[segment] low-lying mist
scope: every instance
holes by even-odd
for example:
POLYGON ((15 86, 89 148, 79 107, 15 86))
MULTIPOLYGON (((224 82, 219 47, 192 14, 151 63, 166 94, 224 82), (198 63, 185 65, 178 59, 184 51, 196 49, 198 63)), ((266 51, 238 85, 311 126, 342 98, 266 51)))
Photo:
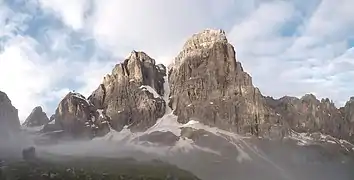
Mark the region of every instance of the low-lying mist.
POLYGON ((73 158, 110 158, 114 159, 125 158, 133 158, 139 161, 147 161, 158 159, 176 165, 180 168, 191 172, 202 179, 209 180, 221 179, 230 180, 238 179, 243 180, 255 179, 270 180, 330 180, 334 179, 339 180, 347 180, 354 179, 354 165, 353 155, 334 145, 325 145, 301 146, 290 141, 284 142, 261 139, 251 138, 236 142, 250 158, 240 161, 237 159, 239 151, 228 144, 222 144, 214 142, 210 136, 208 139, 209 147, 221 154, 214 154, 198 149, 190 149, 185 152, 182 146, 178 151, 171 151, 172 147, 163 145, 154 146, 147 142, 135 142, 117 141, 104 137, 91 140, 82 140, 60 141, 56 143, 45 145, 40 145, 35 143, 35 139, 41 135, 25 132, 24 131, 5 139, 0 137, 1 151, 0 159, 9 158, 21 158, 22 150, 32 146, 36 148, 36 156, 41 160, 62 161, 69 160, 73 158))

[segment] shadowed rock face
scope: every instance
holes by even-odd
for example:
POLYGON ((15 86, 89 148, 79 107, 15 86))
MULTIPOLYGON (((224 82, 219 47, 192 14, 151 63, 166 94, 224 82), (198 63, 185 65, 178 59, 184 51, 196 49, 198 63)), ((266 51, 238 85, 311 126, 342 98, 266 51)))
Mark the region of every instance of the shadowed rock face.
POLYGON ((96 107, 88 101, 85 97, 80 94, 69 92, 59 104, 58 108, 56 110, 55 114, 52 118, 53 123, 47 124, 43 129, 48 131, 59 130, 63 130, 64 133, 72 136, 76 138, 84 138, 97 136, 106 134, 109 130, 109 119, 105 116, 99 113, 96 107))
POLYGON ((220 30, 206 30, 198 34, 193 35, 185 44, 181 52, 170 67, 169 72, 169 79, 171 92, 170 96, 170 105, 178 117, 179 122, 187 122, 191 119, 195 119, 209 125, 215 125, 222 128, 233 130, 239 133, 250 133, 256 135, 281 135, 282 131, 277 127, 282 127, 281 117, 277 116, 275 112, 267 106, 259 90, 253 86, 251 77, 243 69, 240 62, 236 61, 234 48, 227 40, 224 32, 220 30))
POLYGON ((151 58, 143 52, 137 52, 133 51, 127 59, 122 63, 116 65, 111 74, 105 77, 102 84, 96 89, 88 99, 93 103, 95 107, 105 110, 107 116, 111 118, 111 124, 113 129, 120 130, 127 124, 132 131, 141 131, 155 124, 156 120, 164 115, 166 106, 164 101, 161 97, 164 93, 164 89, 163 87, 166 70, 163 65, 155 65, 155 60, 151 58))
POLYGON ((10 136, 11 133, 14 133, 20 129, 20 123, 18 115, 18 110, 12 105, 11 101, 5 93, 0 91, 0 137, 3 138, 10 136))
POLYGON ((34 108, 29 116, 28 116, 23 124, 25 126, 30 127, 41 126, 47 124, 49 122, 49 118, 47 116, 45 112, 43 112, 42 107, 39 106, 34 108))
POLYGON ((347 137, 353 142, 354 142, 354 97, 351 97, 349 101, 347 102, 343 108, 340 108, 340 110, 344 117, 344 126, 341 127, 341 128, 346 136, 347 137))
POLYGON ((286 96, 276 100, 270 97, 266 97, 267 104, 271 107, 284 118, 292 129, 298 132, 306 132, 310 133, 317 132, 321 132, 336 137, 353 141, 353 121, 353 114, 354 110, 353 101, 348 101, 345 106, 345 107, 338 109, 335 107, 334 103, 327 98, 327 99, 318 100, 313 94, 308 94, 299 99, 294 97, 290 97, 286 96))

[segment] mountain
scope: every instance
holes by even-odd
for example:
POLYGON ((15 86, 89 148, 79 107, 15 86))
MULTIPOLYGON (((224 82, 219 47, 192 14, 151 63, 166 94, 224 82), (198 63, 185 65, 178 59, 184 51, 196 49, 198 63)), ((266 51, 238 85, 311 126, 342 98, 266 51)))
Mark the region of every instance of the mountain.
POLYGON ((170 103, 175 115, 177 115, 179 122, 187 122, 192 119, 201 121, 206 124, 215 126, 243 134, 249 133, 258 136, 282 136, 284 132, 282 127, 284 126, 281 117, 277 116, 274 110, 269 107, 264 100, 262 95, 259 90, 253 86, 251 76, 243 71, 241 63, 236 60, 234 47, 228 43, 224 30, 206 30, 202 32, 194 35, 185 43, 183 49, 175 59, 169 70, 169 79, 171 92, 170 96, 171 100, 170 103))
MULTIPOLYGON (((253 85, 251 76, 243 70, 241 63, 235 57, 235 49, 228 41, 224 30, 219 30, 208 29, 194 35, 187 40, 182 49, 168 68, 161 64, 156 64, 155 60, 143 52, 132 51, 122 63, 116 65, 110 74, 106 75, 100 85, 87 99, 81 95, 68 96, 60 103, 55 115, 55 120, 51 123, 62 127, 56 128, 49 124, 45 130, 64 130, 70 134, 82 134, 87 128, 83 128, 85 123, 98 128, 100 124, 93 123, 92 117, 97 118, 104 116, 105 121, 113 130, 120 131, 126 127, 133 132, 142 132, 153 126, 164 114, 172 112, 177 118, 177 123, 186 123, 193 119, 206 125, 213 126, 239 134, 282 139, 293 131, 301 133, 313 133, 318 132, 353 142, 354 120, 352 100, 347 102, 346 106, 338 109, 329 99, 318 100, 314 95, 308 94, 300 98, 285 96, 279 99, 263 96, 258 88, 253 85), (71 113, 70 107, 79 108, 79 113, 71 113), (81 103, 73 103, 68 97, 76 98, 81 103)), ((103 135, 108 132, 106 125, 104 130, 97 134, 103 135)), ((90 137, 95 137, 94 132, 89 130, 90 137)))
POLYGON ((24 123, 22 124, 23 126, 32 127, 41 126, 47 124, 49 122, 49 118, 47 116, 45 112, 44 113, 42 107, 38 106, 34 108, 31 113, 26 119, 24 123))
POLYGON ((220 179, 229 180, 238 179, 291 180, 299 179, 303 180, 318 179, 328 180, 335 179, 353 179, 354 153, 353 137, 354 107, 354 98, 350 99, 344 107, 338 108, 328 99, 317 100, 314 95, 308 94, 300 98, 286 96, 278 99, 262 95, 259 89, 253 85, 251 76, 243 70, 241 63, 236 58, 234 47, 228 42, 225 31, 208 29, 191 36, 168 68, 156 63, 154 59, 144 52, 132 51, 124 61, 113 68, 112 72, 104 77, 102 82, 87 99, 79 93, 70 92, 62 99, 50 120, 37 135, 33 136, 35 147, 41 154, 49 153, 82 157, 133 157, 141 161, 157 159, 176 165, 180 168, 191 172, 201 179, 209 180, 220 179), (67 137, 81 141, 66 141, 67 137))
POLYGON ((51 121, 47 124, 46 124, 42 130, 44 132, 53 132, 53 131, 75 138, 90 138, 98 136, 103 135, 109 132, 109 124, 110 119, 100 111, 89 101, 82 95, 78 93, 69 92, 63 99, 59 104, 57 110, 56 108, 55 114, 51 117, 51 121))
POLYGON ((330 135, 337 138, 344 139, 354 142, 354 138, 353 131, 354 133, 353 104, 353 98, 347 102, 345 106, 340 108, 339 109, 335 107, 334 103, 327 98, 319 100, 312 94, 307 94, 300 98, 286 96, 276 100, 270 97, 266 97, 267 104, 275 110, 279 114, 283 117, 292 130, 299 132, 303 132, 310 133, 319 132, 330 135))
POLYGON ((3 139, 4 139, 11 136, 13 134, 20 129, 20 123, 18 115, 18 110, 12 105, 11 101, 8 97, 4 92, 0 91, 0 138, 3 139))
POLYGON ((122 63, 115 66, 111 74, 104 77, 103 83, 96 89, 88 99, 99 109, 102 109, 111 120, 111 127, 116 130, 120 131, 125 126, 127 126, 134 131, 143 131, 155 124, 157 119, 162 117, 165 114, 166 102, 160 97, 164 95, 164 77, 166 73, 166 69, 164 65, 156 65, 155 60, 148 56, 146 53, 133 51, 122 63))

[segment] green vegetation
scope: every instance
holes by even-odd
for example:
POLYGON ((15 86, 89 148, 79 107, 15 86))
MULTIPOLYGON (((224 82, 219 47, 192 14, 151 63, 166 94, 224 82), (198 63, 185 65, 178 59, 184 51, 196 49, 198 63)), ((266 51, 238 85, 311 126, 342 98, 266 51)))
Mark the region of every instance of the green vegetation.
POLYGON ((0 179, 9 180, 45 180, 49 179, 54 180, 72 180, 76 179, 89 180, 198 180, 198 178, 188 172, 171 165, 158 161, 142 162, 131 159, 91 158, 78 158, 76 157, 59 161, 55 160, 38 160, 31 162, 22 161, 10 162, 5 162, 0 171, 0 179))

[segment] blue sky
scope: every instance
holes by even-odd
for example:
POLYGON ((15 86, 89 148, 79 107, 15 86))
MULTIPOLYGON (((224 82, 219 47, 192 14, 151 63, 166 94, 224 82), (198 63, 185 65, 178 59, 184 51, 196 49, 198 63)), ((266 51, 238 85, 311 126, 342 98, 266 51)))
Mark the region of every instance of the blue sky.
POLYGON ((276 0, 225 0, 221 1, 207 0, 181 0, 177 1, 155 0, 69 0, 0 0, 0 90, 6 92, 18 110, 22 121, 36 105, 41 105, 50 116, 62 97, 72 89, 87 96, 98 86, 105 74, 109 73, 114 65, 126 57, 132 49, 144 51, 159 62, 168 65, 181 49, 185 40, 193 34, 207 28, 225 29, 229 40, 235 47, 238 61, 242 62, 244 68, 253 78, 253 82, 263 94, 278 97, 289 95, 299 97, 306 93, 314 93, 318 98, 329 97, 339 106, 354 95, 354 12, 351 8, 354 4, 353 0, 276 0))

